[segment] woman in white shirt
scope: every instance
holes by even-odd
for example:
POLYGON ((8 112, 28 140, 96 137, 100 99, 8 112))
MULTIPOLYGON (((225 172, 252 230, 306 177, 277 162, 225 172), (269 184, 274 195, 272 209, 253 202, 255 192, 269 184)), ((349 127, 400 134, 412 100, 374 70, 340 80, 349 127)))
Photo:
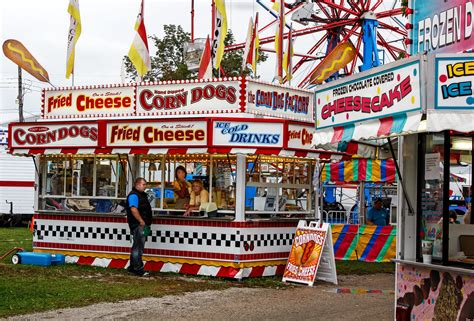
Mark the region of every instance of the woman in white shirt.
POLYGON ((203 203, 208 203, 209 201, 209 195, 208 191, 204 189, 203 184, 201 180, 194 180, 192 184, 192 189, 190 195, 190 201, 184 216, 190 216, 193 210, 198 210, 203 203))

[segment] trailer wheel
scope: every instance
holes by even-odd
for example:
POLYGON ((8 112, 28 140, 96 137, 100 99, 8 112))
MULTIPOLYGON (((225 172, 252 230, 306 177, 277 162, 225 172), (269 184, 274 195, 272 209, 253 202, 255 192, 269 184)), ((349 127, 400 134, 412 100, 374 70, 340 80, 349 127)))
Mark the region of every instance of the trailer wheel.
POLYGON ((14 254, 11 258, 11 260, 12 264, 17 265, 15 264, 20 264, 21 262, 21 258, 18 254, 14 254))

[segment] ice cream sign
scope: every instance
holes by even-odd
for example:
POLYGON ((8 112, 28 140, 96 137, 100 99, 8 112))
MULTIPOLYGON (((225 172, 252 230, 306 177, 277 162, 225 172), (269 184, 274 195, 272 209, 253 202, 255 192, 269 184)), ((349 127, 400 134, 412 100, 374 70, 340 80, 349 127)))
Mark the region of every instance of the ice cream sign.
POLYGON ((213 145, 220 146, 239 146, 247 148, 260 147, 272 147, 283 148, 283 123, 271 123, 271 130, 269 130, 269 124, 261 122, 241 121, 213 121, 213 145))
POLYGON ((454 56, 440 55, 435 56, 435 97, 434 109, 474 109, 474 54, 462 54, 454 56))
POLYGON ((358 75, 345 78, 339 81, 322 86, 316 91, 316 127, 320 129, 329 127, 344 126, 357 122, 394 116, 413 111, 421 110, 420 75, 420 64, 419 57, 409 59, 391 64, 358 75))

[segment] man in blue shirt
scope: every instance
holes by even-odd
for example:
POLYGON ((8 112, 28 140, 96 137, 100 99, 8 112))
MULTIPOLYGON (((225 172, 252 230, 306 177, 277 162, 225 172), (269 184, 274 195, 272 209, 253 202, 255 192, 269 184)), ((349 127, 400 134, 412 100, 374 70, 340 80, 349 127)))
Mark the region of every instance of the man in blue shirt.
POLYGON ((382 206, 382 199, 377 197, 374 201, 373 206, 367 213, 366 222, 367 225, 375 225, 382 226, 387 225, 388 217, 389 215, 387 211, 382 206))
POLYGON ((130 260, 130 264, 128 268, 128 271, 139 276, 145 276, 149 274, 144 271, 144 264, 142 259, 146 238, 150 233, 150 227, 152 223, 152 210, 145 191, 146 185, 146 180, 140 177, 135 180, 133 189, 129 194, 127 198, 126 211, 127 209, 127 218, 130 229, 133 242, 131 250, 130 260))

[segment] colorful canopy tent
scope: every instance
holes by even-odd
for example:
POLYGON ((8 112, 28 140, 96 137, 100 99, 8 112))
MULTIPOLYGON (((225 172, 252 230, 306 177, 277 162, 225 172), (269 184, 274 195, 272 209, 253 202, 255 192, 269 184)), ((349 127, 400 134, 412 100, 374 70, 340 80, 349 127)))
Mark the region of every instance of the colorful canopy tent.
POLYGON ((346 183, 366 182, 383 183, 392 183, 396 181, 396 174, 395 163, 393 159, 383 160, 361 159, 354 159, 347 161, 342 161, 334 163, 330 163, 324 164, 321 174, 321 182, 346 183))

